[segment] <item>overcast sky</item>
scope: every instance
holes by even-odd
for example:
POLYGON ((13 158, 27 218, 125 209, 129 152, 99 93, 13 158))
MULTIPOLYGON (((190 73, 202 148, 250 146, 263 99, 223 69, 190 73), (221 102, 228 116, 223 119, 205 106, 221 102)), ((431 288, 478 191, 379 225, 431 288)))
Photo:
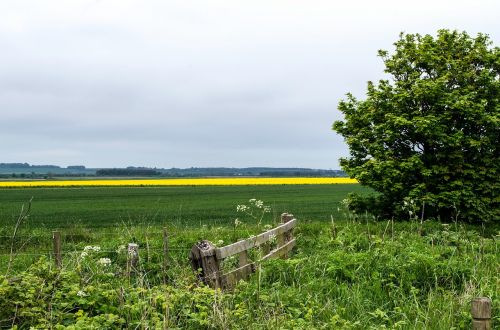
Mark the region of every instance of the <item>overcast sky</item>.
POLYGON ((148 166, 155 167, 271 166, 288 167, 339 168, 338 158, 349 154, 342 138, 331 130, 332 121, 341 118, 336 106, 348 91, 363 99, 368 81, 383 78, 383 64, 376 55, 378 49, 392 50, 400 32, 431 34, 441 28, 465 30, 471 35, 484 31, 498 46, 500 37, 500 1, 462 1, 458 0, 392 1, 272 1, 210 1, 134 1, 118 0, 84 1, 0 0, 0 162, 28 162, 33 164, 82 165, 92 167, 148 166))

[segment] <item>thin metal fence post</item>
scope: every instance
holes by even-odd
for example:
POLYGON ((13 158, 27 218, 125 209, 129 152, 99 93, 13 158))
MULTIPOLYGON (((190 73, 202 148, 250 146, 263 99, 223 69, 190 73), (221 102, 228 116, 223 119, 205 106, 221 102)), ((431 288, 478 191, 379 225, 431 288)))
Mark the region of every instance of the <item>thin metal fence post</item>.
POLYGON ((163 227, 163 281, 165 285, 167 281, 167 275, 166 273, 168 269, 169 255, 168 236, 168 232, 166 227, 163 227))
POLYGON ((53 236, 53 249, 56 267, 59 269, 62 267, 62 263, 61 246, 61 235, 59 231, 54 231, 52 232, 53 236))

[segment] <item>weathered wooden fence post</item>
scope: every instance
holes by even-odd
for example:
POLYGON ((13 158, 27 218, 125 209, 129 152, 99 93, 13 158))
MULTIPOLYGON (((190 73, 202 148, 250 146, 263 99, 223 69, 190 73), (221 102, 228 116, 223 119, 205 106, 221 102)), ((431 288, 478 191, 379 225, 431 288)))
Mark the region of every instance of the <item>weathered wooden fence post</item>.
POLYGON ((167 281, 167 277, 166 273, 168 269, 168 232, 166 227, 163 227, 163 274, 163 282, 165 285, 167 281))
POLYGON ((250 274, 256 272, 256 269, 261 267, 262 262, 266 260, 277 258, 287 254, 295 246, 296 241, 293 237, 292 231, 298 221, 290 214, 286 214, 283 219, 283 223, 275 228, 259 234, 223 247, 216 247, 210 242, 206 240, 196 243, 192 248, 189 256, 193 269, 196 273, 198 280, 202 281, 213 288, 230 289, 235 287, 238 282, 243 279, 247 279, 250 274), (223 261, 232 256, 238 255, 238 267, 226 273, 220 266, 223 261), (257 260, 253 261, 249 259, 249 254, 248 250, 254 248, 259 248, 261 251, 261 257, 257 260), (279 246, 270 250, 271 244, 276 237, 280 240, 279 246))
POLYGON ((196 274, 199 280, 212 287, 217 288, 222 288, 220 269, 220 263, 216 255, 215 251, 215 247, 210 241, 204 240, 199 242, 198 242, 192 247, 189 258, 191 261, 192 267, 196 274))
POLYGON ((54 231, 52 232, 53 236, 53 249, 56 267, 60 269, 62 266, 61 244, 61 235, 59 231, 54 231))
POLYGON ((268 242, 264 242, 260 247, 261 253, 261 258, 269 254, 271 250, 271 246, 269 241, 266 241, 268 242))
MULTIPOLYGON (((239 261, 238 265, 241 267, 245 266, 250 263, 249 262, 248 250, 241 251, 243 252, 238 253, 239 261)), ((238 240, 241 241, 242 239, 238 240)))
POLYGON ((472 321, 472 330, 491 330, 491 299, 486 297, 479 297, 472 300, 471 308, 471 312, 473 320, 472 321))
POLYGON ((136 272, 138 264, 139 258, 139 248, 138 244, 134 243, 130 243, 128 244, 127 265, 127 275, 130 275, 132 271, 136 272))
MULTIPOLYGON (((290 230, 285 232, 281 235, 279 235, 278 240, 278 247, 280 247, 284 245, 290 241, 293 237, 292 229, 290 230)), ((281 223, 284 224, 290 221, 294 218, 293 214, 283 213, 281 216, 281 223)), ((284 253, 281 257, 283 259, 287 259, 288 257, 288 253, 284 253)))

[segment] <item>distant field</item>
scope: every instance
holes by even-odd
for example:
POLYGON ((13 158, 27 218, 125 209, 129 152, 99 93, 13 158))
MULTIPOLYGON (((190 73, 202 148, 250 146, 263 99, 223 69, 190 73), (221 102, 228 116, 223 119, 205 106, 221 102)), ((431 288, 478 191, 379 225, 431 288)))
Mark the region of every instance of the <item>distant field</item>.
POLYGON ((358 182, 354 179, 346 178, 308 178, 301 177, 279 178, 258 178, 248 177, 246 178, 197 178, 165 179, 137 179, 83 180, 60 180, 6 181, 0 182, 0 187, 55 187, 78 186, 189 186, 193 185, 198 186, 215 185, 215 186, 238 185, 284 185, 289 184, 293 185, 302 184, 354 184, 358 182))
MULTIPOLYGON (((471 329, 470 303, 471 297, 486 296, 493 298, 493 310, 498 310, 498 226, 486 231, 478 225, 442 224, 436 221, 376 221, 370 216, 352 217, 340 204, 349 192, 371 193, 358 184, 166 186, 14 188, 0 188, 0 324, 0 328, 20 327, 50 328, 57 324, 73 325, 77 321, 80 328, 156 328, 204 329, 212 325, 217 329, 263 329, 280 327, 288 329, 385 329, 471 329), (206 239, 220 246, 260 233, 268 223, 275 222, 283 211, 294 213, 299 222, 293 234, 298 244, 287 260, 273 260, 262 264, 258 273, 238 285, 236 291, 216 292, 197 283, 188 258, 189 252, 195 242, 206 239), (273 208, 259 227, 256 220, 235 211, 238 204, 248 204, 251 198, 260 199, 273 208), (127 244, 134 242, 140 247, 139 269, 141 276, 127 276, 127 244), (61 229, 62 269, 60 273, 54 270, 52 229, 61 229), (20 210, 32 198, 31 213, 12 238, 20 210), (168 258, 164 257, 163 226, 168 230, 168 258), (167 260, 167 271, 162 267, 167 260)), ((239 259, 229 258, 221 264, 231 269, 239 259)), ((252 261, 258 259, 258 251, 253 251, 252 261)))
POLYGON ((4 233, 12 228, 23 203, 25 204, 33 197, 30 217, 24 226, 50 229, 80 226, 85 227, 106 227, 126 223, 131 225, 158 224, 196 225, 213 223, 228 224, 240 215, 236 212, 236 205, 247 202, 251 198, 260 199, 271 206, 276 216, 284 211, 293 213, 301 220, 311 220, 330 221, 330 215, 341 217, 340 202, 350 192, 370 192, 358 184, 326 184, 310 185, 270 185, 206 186, 128 187, 6 188, 0 189, 0 227, 4 233))

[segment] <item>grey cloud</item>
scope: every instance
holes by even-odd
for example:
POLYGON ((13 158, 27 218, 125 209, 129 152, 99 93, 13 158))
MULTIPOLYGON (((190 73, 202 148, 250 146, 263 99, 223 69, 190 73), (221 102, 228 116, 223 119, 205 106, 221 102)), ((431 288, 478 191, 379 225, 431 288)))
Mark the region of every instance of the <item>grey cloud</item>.
POLYGON ((82 1, 78 2, 17 0, 0 2, 0 149, 3 162, 82 164, 90 166, 296 166, 338 168, 338 158, 348 153, 342 139, 330 130, 332 122, 341 117, 335 106, 347 91, 363 98, 367 80, 384 78, 382 62, 376 57, 377 48, 390 49, 400 31, 430 33, 441 27, 464 29, 471 33, 488 32, 497 44, 499 25, 495 14, 500 8, 496 1, 422 1, 418 3, 394 1, 366 2, 361 1, 300 3, 284 1, 255 1, 248 3, 225 1, 144 1, 82 1))

